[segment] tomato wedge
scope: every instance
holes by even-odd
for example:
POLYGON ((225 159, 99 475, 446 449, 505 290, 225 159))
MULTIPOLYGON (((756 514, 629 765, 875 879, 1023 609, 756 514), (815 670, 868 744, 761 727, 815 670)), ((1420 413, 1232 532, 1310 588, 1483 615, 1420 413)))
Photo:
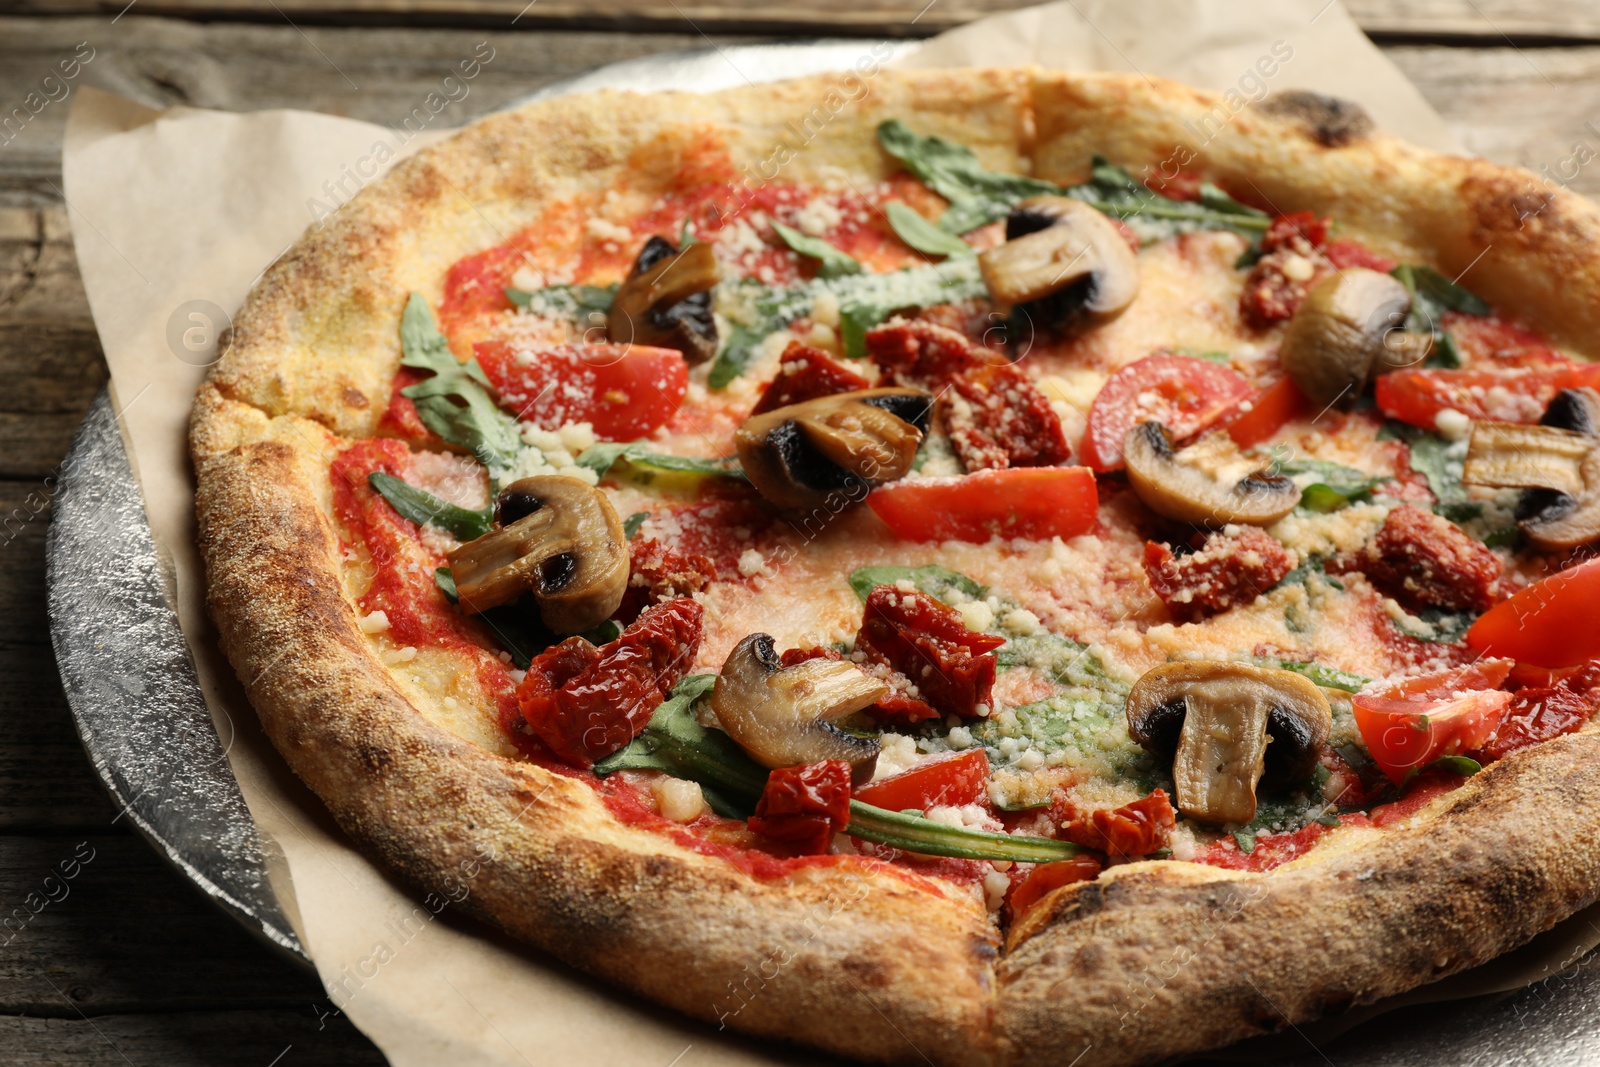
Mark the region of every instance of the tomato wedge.
POLYGON ((868 804, 894 811, 923 811, 936 806, 961 806, 977 802, 986 794, 990 765, 984 748, 975 749, 924 762, 914 768, 856 789, 853 797, 868 804))
POLYGON ((1098 496, 1093 473, 1087 467, 1042 467, 983 470, 962 476, 904 481, 880 487, 867 496, 867 504, 900 538, 915 541, 957 540, 982 544, 993 536, 1044 540, 1054 537, 1071 538, 1091 531, 1097 520, 1098 496))
POLYGON ((1480 748, 1495 733, 1513 696, 1496 688, 1505 681, 1512 665, 1510 660, 1484 660, 1469 667, 1446 670, 1406 680, 1377 691, 1356 693, 1352 700, 1355 721, 1372 758, 1391 780, 1400 784, 1410 772, 1438 758, 1480 748))
POLYGON ((1491 608, 1476 620, 1465 635, 1468 646, 1486 655, 1504 656, 1541 667, 1553 668, 1568 667, 1600 656, 1600 628, 1595 621, 1596 604, 1600 604, 1600 558, 1574 566, 1536 582, 1491 608))
POLYGON ((1272 436, 1280 427, 1306 410, 1308 401, 1291 379, 1283 377, 1256 391, 1253 395, 1238 403, 1232 411, 1219 419, 1219 425, 1224 428, 1240 448, 1248 448, 1272 436))
POLYGON ((504 407, 519 419, 549 430, 570 422, 590 422, 601 440, 628 441, 647 435, 670 420, 683 401, 687 386, 687 364, 676 350, 638 345, 573 344, 529 352, 518 352, 507 341, 497 340, 476 343, 474 353, 504 407))
POLYGON ((1552 398, 1562 389, 1600 385, 1600 364, 1569 364, 1521 369, 1402 369, 1379 377, 1375 389, 1377 405, 1386 415, 1414 426, 1435 430, 1439 413, 1452 409, 1474 420, 1487 419, 1531 424, 1537 422, 1552 398))
POLYGON ((1122 444, 1129 430, 1142 421, 1161 421, 1179 442, 1192 436, 1219 420, 1256 392, 1249 381, 1233 370, 1202 359, 1161 352, 1125 366, 1110 376, 1091 405, 1080 458, 1096 471, 1102 473, 1122 468, 1122 444))

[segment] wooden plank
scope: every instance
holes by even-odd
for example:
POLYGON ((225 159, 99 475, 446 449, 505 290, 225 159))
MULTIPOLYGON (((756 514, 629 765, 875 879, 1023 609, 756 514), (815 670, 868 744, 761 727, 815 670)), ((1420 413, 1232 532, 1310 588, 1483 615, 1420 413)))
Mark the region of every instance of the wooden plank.
MULTIPOLYGON (((1036 0, 812 0, 805 4, 753 5, 730 0, 540 0, 532 5, 524 0, 310 0, 141 0, 140 13, 200 20, 227 19, 274 23, 290 20, 303 24, 479 25, 503 29, 597 28, 631 31, 696 28, 708 32, 782 32, 927 36, 985 16, 1035 5, 1036 0)), ((1575 0, 1346 0, 1346 8, 1368 34, 1489 41, 1600 38, 1600 10, 1575 0)), ((116 16, 126 0, 24 0, 11 6, 19 14, 116 16)))
POLYGON ((0 1017, 0 1048, 4 1048, 4 1062, 12 1067, 123 1067, 151 1065, 166 1067, 217 1067, 220 1063, 267 1067, 382 1067, 386 1062, 379 1051, 344 1018, 330 1018, 322 1029, 311 1009, 243 1010, 62 1019, 0 1017))
MULTIPOLYGON (((101 786, 76 733, 47 648, 0 644, 0 676, 8 680, 3 712, 0 716, 0 833, 61 833, 75 830, 103 833, 110 831, 119 812, 101 786)), ((0 906, 5 906, 7 898, 0 896, 0 906)))
POLYGON ((312 1016, 314 1003, 328 1011, 325 994, 314 975, 267 948, 207 900, 136 835, 104 832, 40 836, 0 836, 0 1005, 0 1014, 74 1019, 141 1010, 192 1011, 255 1007, 288 1007, 312 1016), (153 961, 183 962, 181 966, 151 966, 153 961))

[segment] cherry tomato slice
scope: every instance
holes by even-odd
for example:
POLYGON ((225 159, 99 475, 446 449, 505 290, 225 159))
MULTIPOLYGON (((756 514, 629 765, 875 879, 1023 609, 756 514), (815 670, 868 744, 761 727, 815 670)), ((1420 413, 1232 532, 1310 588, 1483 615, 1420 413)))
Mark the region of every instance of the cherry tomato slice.
POLYGON ((1504 656, 1542 667, 1555 668, 1571 666, 1600 655, 1600 627, 1595 624, 1596 605, 1600 603, 1600 558, 1574 566, 1538 581, 1491 608, 1470 627, 1465 637, 1468 646, 1486 655, 1504 656))
POLYGON ((862 802, 893 811, 925 810, 937 806, 961 806, 978 802, 986 793, 990 767, 985 750, 978 748, 967 752, 927 761, 911 769, 856 789, 854 797, 862 802))
POLYGON ((1490 419, 1529 424, 1537 422, 1552 398, 1562 389, 1600 385, 1600 364, 1567 364, 1526 369, 1403 369, 1379 377, 1375 390, 1377 405, 1386 415, 1415 426, 1435 430, 1440 412, 1453 409, 1472 419, 1490 419))
POLYGON ((1087 467, 1043 467, 984 470, 956 477, 917 480, 895 483, 874 490, 867 498, 867 505, 901 538, 913 541, 957 540, 982 544, 992 537, 1044 539, 1076 537, 1093 529, 1097 519, 1098 497, 1093 473, 1087 467))
POLYGON ((1510 660, 1487 660, 1466 668, 1443 671, 1407 680, 1380 690, 1355 694, 1352 700, 1355 721, 1372 758, 1390 779, 1399 784, 1412 769, 1420 769, 1434 759, 1480 748, 1494 735, 1512 698, 1511 694, 1494 688, 1503 682, 1511 669, 1510 660))
POLYGON ((590 422, 601 440, 626 441, 645 436, 670 420, 683 401, 687 386, 687 366, 681 354, 675 350, 635 345, 577 344, 519 353, 506 341, 494 340, 474 345, 475 356, 497 394, 501 406, 523 421, 553 430, 568 422, 590 422))
POLYGON ((1122 468, 1122 441, 1136 424, 1151 420, 1161 421, 1179 442, 1210 426, 1256 392, 1247 379, 1230 369, 1202 359, 1162 352, 1134 362, 1111 375, 1092 403, 1080 455, 1084 462, 1100 473, 1122 468))
POLYGON ((1308 402, 1293 381, 1285 376, 1258 390, 1251 396, 1237 404, 1232 412, 1223 416, 1219 422, 1240 448, 1248 448, 1269 438, 1287 422, 1306 411, 1308 402))

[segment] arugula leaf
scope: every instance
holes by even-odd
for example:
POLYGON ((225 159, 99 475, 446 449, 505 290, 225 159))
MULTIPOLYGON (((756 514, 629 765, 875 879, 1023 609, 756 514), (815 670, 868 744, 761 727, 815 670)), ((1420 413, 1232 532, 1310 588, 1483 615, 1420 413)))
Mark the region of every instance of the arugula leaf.
POLYGON ((1302 487, 1302 498, 1298 508, 1304 511, 1323 514, 1339 510, 1351 504, 1368 499, 1376 488, 1393 479, 1386 476, 1371 476, 1362 471, 1312 457, 1292 460, 1275 460, 1277 472, 1289 475, 1311 475, 1320 479, 1302 487))
POLYGON ((937 565, 929 565, 918 567, 884 565, 859 568, 850 574, 848 581, 860 600, 865 603, 872 590, 881 585, 893 585, 903 580, 912 582, 916 588, 930 596, 947 603, 953 599, 968 600, 986 597, 989 592, 987 588, 969 577, 937 565))
POLYGON ((1240 829, 1232 834, 1241 853, 1248 855, 1254 851, 1256 843, 1256 836, 1253 831, 1246 829, 1240 829))
POLYGON ((402 366, 434 372, 432 376, 402 390, 402 395, 412 399, 423 424, 441 437, 470 451, 488 467, 502 469, 512 466, 521 443, 515 421, 499 409, 489 391, 489 382, 475 359, 462 364, 455 357, 443 335, 439 331, 432 310, 420 294, 412 292, 401 321, 402 366))
POLYGON ((623 522, 623 528, 626 539, 631 540, 637 535, 643 524, 650 516, 649 512, 641 511, 630 514, 623 522))
POLYGON ((859 261, 820 238, 808 235, 775 221, 771 224, 774 230, 789 248, 802 255, 819 260, 818 277, 831 278, 861 273, 863 268, 859 261))
POLYGON ((1048 862, 1070 858, 1084 851, 1080 846, 1056 839, 973 830, 934 821, 916 814, 888 811, 853 799, 850 804, 851 818, 846 833, 861 839, 920 854, 972 859, 1009 860, 1017 862, 1048 862))
POLYGON ((1358 692, 1369 683, 1370 679, 1351 673, 1307 662, 1282 660, 1271 657, 1258 657, 1257 661, 1259 665, 1290 671, 1304 676, 1320 687, 1340 690, 1352 693, 1358 692))
POLYGON ((1391 271, 1391 275, 1401 282, 1412 296, 1412 304, 1403 328, 1409 331, 1433 334, 1434 346, 1424 366, 1452 369, 1462 365, 1459 350, 1450 333, 1440 326, 1445 311, 1454 311, 1475 316, 1485 316, 1491 312, 1488 304, 1471 292, 1437 271, 1427 266, 1401 263, 1391 271))
POLYGON ((930 222, 908 205, 898 202, 889 202, 884 209, 893 230, 903 243, 915 250, 929 256, 962 256, 975 254, 971 246, 959 237, 930 222))
POLYGON ((1389 421, 1379 433, 1378 439, 1401 439, 1408 443, 1412 469, 1424 475, 1437 501, 1436 511, 1458 521, 1475 516, 1482 508, 1469 500, 1467 492, 1461 482, 1466 449, 1466 441, 1451 442, 1435 434, 1395 421, 1389 421))
POLYGON ((1059 193, 1060 189, 1052 183, 1038 179, 986 170, 970 148, 935 137, 920 137, 899 119, 892 119, 880 124, 877 131, 878 139, 884 150, 902 162, 910 172, 947 200, 951 205, 938 224, 939 228, 954 234, 964 233, 1006 215, 1016 203, 1030 196, 1059 193))
POLYGON ((1434 607, 1428 607, 1417 613, 1416 617, 1424 624, 1425 628, 1418 628, 1399 618, 1391 620, 1396 629, 1412 638, 1429 643, 1454 644, 1463 640, 1466 632, 1477 618, 1477 614, 1472 612, 1452 612, 1434 607))
MULTIPOLYGON (((712 689, 716 676, 707 674, 686 677, 656 709, 644 731, 625 748, 595 764, 593 771, 603 777, 625 769, 657 770, 700 783, 712 808, 727 817, 747 818, 765 786, 768 771, 753 762, 724 732, 699 725, 693 715, 693 704, 712 689)), ((1051 839, 972 830, 936 822, 915 814, 893 812, 852 800, 847 833, 866 840, 921 854, 966 858, 1040 862, 1068 858, 1082 851, 1077 845, 1051 839)))
POLYGON ((604 314, 609 312, 619 285, 600 286, 563 284, 548 286, 537 290, 505 289, 505 296, 515 305, 540 315, 582 321, 590 314, 604 314))
POLYGON ((622 460, 634 466, 660 471, 722 477, 744 480, 745 476, 736 457, 709 459, 679 456, 651 451, 641 443, 602 442, 588 447, 576 458, 576 465, 590 469, 600 476, 604 476, 618 460, 622 460))
POLYGON ((1089 181, 1063 190, 1063 194, 1082 201, 1130 225, 1145 244, 1183 233, 1221 229, 1252 236, 1264 232, 1272 219, 1267 213, 1240 203, 1215 186, 1203 185, 1199 201, 1178 201, 1156 193, 1124 170, 1095 155, 1089 181))
POLYGON ((1412 308, 1405 324, 1406 329, 1421 332, 1437 332, 1444 312, 1451 311, 1482 317, 1490 313, 1490 306, 1479 297, 1431 267, 1401 263, 1391 271, 1391 275, 1401 282, 1412 295, 1412 308))
POLYGON ((447 531, 459 541, 470 542, 490 532, 493 519, 493 507, 476 510, 467 509, 444 501, 395 477, 382 472, 372 472, 368 478, 370 486, 387 500, 403 517, 420 525, 431 524, 447 531))
POLYGON ((1413 779, 1426 771, 1437 769, 1467 777, 1477 774, 1483 769, 1477 761, 1465 756, 1456 755, 1438 758, 1421 767, 1413 765, 1405 773, 1399 785, 1394 791, 1396 795, 1403 792, 1413 779))
POLYGON ((458 603, 459 597, 458 591, 450 567, 435 568, 435 584, 452 604, 458 603))

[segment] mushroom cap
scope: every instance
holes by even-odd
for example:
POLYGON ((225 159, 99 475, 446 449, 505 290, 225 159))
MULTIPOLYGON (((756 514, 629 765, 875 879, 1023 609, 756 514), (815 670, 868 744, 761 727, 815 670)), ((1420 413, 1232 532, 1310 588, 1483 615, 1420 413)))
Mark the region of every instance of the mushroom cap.
POLYGON ((1148 421, 1133 427, 1124 438, 1123 455, 1130 484, 1145 506, 1160 515, 1199 526, 1216 528, 1233 522, 1265 526, 1287 515, 1299 503, 1301 492, 1289 477, 1262 470, 1256 461, 1244 455, 1224 431, 1212 431, 1182 450, 1174 450, 1169 432, 1158 422, 1148 421))
POLYGON ((1600 539, 1600 394, 1588 387, 1563 390, 1550 402, 1538 426, 1484 420, 1474 424, 1463 471, 1462 484, 1523 489, 1515 513, 1519 526, 1532 542, 1546 549, 1570 549, 1600 539))
POLYGON ((452 551, 448 558, 463 611, 475 614, 516 601, 528 593, 535 599, 544 625, 557 634, 579 633, 603 622, 616 611, 626 590, 630 558, 622 523, 605 494, 582 481, 561 475, 544 475, 513 481, 497 496, 496 515, 515 519, 452 551))
POLYGON ((653 235, 643 246, 628 277, 619 288, 607 316, 607 337, 613 344, 636 344, 672 348, 680 351, 691 364, 702 362, 715 354, 719 337, 711 309, 710 289, 720 280, 720 269, 711 245, 694 241, 680 250, 663 238, 653 235))
POLYGON ((878 738, 845 732, 831 721, 873 705, 889 692, 888 687, 847 661, 817 657, 784 669, 769 634, 754 632, 740 641, 726 658, 709 700, 721 726, 758 764, 773 769, 836 759, 851 763, 856 781, 870 779, 881 745, 878 738))
POLYGON ((1411 306, 1411 296, 1402 283, 1388 275, 1365 268, 1346 268, 1322 279, 1310 289, 1290 321, 1279 350, 1280 361, 1297 388, 1318 405, 1353 404, 1374 373, 1418 363, 1426 357, 1430 340, 1421 334, 1407 334, 1400 329, 1411 306))
POLYGON ((1007 241, 979 254, 979 264, 992 298, 1003 307, 1030 303, 1054 296, 1065 298, 1051 304, 1051 317, 1064 320, 1080 316, 1090 323, 1104 322, 1121 314, 1132 302, 1140 289, 1137 257, 1113 222, 1097 209, 1071 197, 1047 195, 1029 198, 1018 203, 1007 223, 1007 241))
POLYGON ((835 394, 771 410, 747 419, 736 432, 735 441, 741 465, 750 481, 767 500, 782 508, 808 508, 827 503, 832 495, 844 493, 849 503, 859 503, 870 487, 903 477, 911 468, 929 418, 933 398, 923 391, 905 388, 879 388, 835 394))
POLYGON ((1160 761, 1172 760, 1179 809, 1195 820, 1217 824, 1248 823, 1255 815, 1257 782, 1269 788, 1291 787, 1307 780, 1331 730, 1331 709, 1325 696, 1309 679, 1291 672, 1222 661, 1190 661, 1162 664, 1146 672, 1129 692, 1127 711, 1130 736, 1160 761))

